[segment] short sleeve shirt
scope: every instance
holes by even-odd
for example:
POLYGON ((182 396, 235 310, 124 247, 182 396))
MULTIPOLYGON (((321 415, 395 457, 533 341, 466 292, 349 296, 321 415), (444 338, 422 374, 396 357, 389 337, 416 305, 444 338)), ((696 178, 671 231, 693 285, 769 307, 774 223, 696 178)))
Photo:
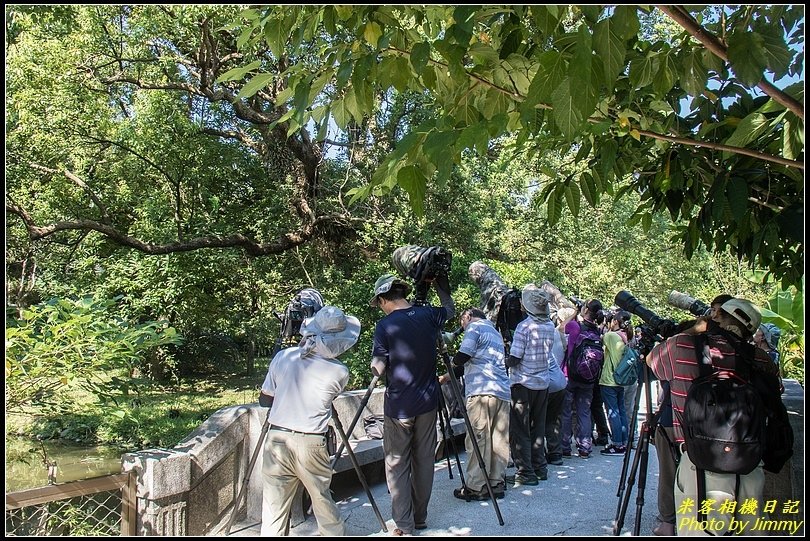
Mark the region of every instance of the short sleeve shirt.
POLYGON ((509 379, 504 360, 504 348, 503 337, 489 320, 482 319, 470 323, 465 330, 464 337, 459 347, 459 352, 469 355, 470 359, 464 366, 465 388, 466 396, 489 395, 508 401, 511 399, 509 379))
POLYGON ((328 359, 313 353, 301 358, 300 347, 282 349, 272 360, 262 387, 262 393, 275 397, 268 419, 271 424, 302 432, 325 433, 332 414, 332 402, 343 390, 349 379, 349 369, 337 359, 328 359))
POLYGON ((509 355, 522 360, 518 364, 510 369, 510 379, 511 385, 521 384, 531 390, 546 390, 549 386, 549 358, 553 355, 554 335, 557 331, 551 321, 546 318, 541 319, 533 316, 529 316, 517 325, 509 355))
POLYGON ((384 412, 386 416, 399 419, 411 418, 437 409, 439 388, 437 374, 437 338, 447 318, 447 313, 444 307, 413 306, 391 312, 379 321, 375 328, 372 350, 372 357, 387 358, 386 371, 387 385, 385 393, 384 412))

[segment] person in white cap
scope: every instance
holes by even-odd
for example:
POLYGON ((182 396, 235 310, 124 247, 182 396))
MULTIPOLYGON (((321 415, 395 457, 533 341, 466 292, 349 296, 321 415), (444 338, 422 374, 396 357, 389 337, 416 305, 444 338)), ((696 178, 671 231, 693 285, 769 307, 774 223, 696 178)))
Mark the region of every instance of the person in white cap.
POLYGON ((270 426, 264 448, 262 472, 264 481, 261 536, 280 536, 284 534, 297 486, 301 483, 312 499, 312 506, 321 536, 345 536, 345 524, 331 496, 330 485, 333 473, 326 445, 326 433, 332 414, 332 402, 344 389, 349 377, 349 369, 336 358, 349 349, 357 342, 360 332, 360 321, 334 306, 324 306, 312 317, 304 320, 300 329, 302 340, 298 346, 281 350, 271 361, 262 387, 263 403, 269 396, 272 404, 268 419, 270 426))
MULTIPOLYGON (((774 366, 763 352, 749 345, 761 321, 759 309, 748 300, 733 298, 724 303, 712 318, 717 325, 709 325, 705 334, 705 343, 702 349, 698 348, 695 336, 690 333, 679 333, 656 345, 646 357, 646 361, 657 378, 670 384, 675 438, 682 451, 674 482, 674 500, 677 517, 675 527, 678 535, 723 535, 729 528, 734 509, 722 511, 716 507, 709 509, 706 529, 699 525, 698 509, 706 503, 697 501, 697 476, 684 439, 684 431, 680 423, 683 415, 687 395, 695 379, 700 375, 699 363, 710 362, 713 369, 734 373, 742 362, 739 352, 747 345, 752 349, 752 376, 772 380, 778 397, 778 381, 774 366)), ((757 501, 757 506, 739 523, 751 525, 766 517, 763 508, 764 473, 762 461, 750 474, 741 475, 706 472, 706 492, 718 504, 725 500, 736 501, 738 506, 745 501, 757 501)), ((738 533, 757 535, 757 531, 749 529, 738 533)))

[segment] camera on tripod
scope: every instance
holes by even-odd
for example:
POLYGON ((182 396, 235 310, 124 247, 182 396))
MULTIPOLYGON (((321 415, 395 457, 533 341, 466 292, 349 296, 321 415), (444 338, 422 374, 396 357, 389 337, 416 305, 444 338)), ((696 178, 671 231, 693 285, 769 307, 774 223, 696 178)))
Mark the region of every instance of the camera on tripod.
POLYGON ((304 319, 314 316, 315 313, 323 307, 324 303, 322 295, 316 290, 312 288, 304 288, 287 304, 282 320, 281 338, 286 341, 290 340, 295 336, 300 335, 300 329, 304 319))
POLYGON ((628 292, 623 290, 616 294, 614 302, 618 307, 640 317, 646 323, 642 327, 642 348, 645 354, 649 352, 658 336, 665 339, 673 335, 677 325, 674 321, 662 318, 652 311, 642 305, 633 295, 628 292))
POLYGON ((392 255, 392 263, 400 275, 410 277, 414 282, 414 304, 423 305, 427 303, 427 296, 431 280, 440 276, 449 274, 452 261, 452 253, 440 246, 424 247, 413 245, 408 245, 395 249, 392 255))
POLYGON ((708 305, 684 293, 674 290, 672 290, 668 298, 668 303, 690 313, 697 317, 711 316, 711 307, 708 305))

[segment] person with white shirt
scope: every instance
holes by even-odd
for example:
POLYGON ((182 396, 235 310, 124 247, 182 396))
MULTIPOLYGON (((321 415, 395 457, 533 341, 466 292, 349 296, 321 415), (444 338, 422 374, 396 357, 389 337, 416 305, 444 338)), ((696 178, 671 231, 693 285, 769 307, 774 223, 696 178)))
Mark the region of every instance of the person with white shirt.
POLYGON ((333 473, 326 445, 326 433, 332 414, 332 402, 344 389, 349 377, 349 369, 336 358, 353 346, 360 335, 360 324, 358 319, 333 306, 324 306, 314 316, 303 321, 301 327, 302 340, 298 346, 280 350, 271 361, 261 391, 261 403, 272 403, 268 418, 270 425, 264 448, 262 475, 264 480, 261 536, 284 536, 297 487, 301 484, 309 494, 321 536, 345 536, 345 524, 329 490, 333 473))

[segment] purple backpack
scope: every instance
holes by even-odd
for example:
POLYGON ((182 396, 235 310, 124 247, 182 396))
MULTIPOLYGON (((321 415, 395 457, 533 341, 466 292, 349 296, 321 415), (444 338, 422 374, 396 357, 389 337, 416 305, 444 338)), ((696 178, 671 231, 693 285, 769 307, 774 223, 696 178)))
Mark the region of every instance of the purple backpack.
POLYGON ((569 357, 567 367, 568 377, 574 381, 585 383, 596 383, 599 379, 604 359, 604 353, 601 335, 598 331, 582 324, 581 329, 575 346, 571 356, 569 357))

